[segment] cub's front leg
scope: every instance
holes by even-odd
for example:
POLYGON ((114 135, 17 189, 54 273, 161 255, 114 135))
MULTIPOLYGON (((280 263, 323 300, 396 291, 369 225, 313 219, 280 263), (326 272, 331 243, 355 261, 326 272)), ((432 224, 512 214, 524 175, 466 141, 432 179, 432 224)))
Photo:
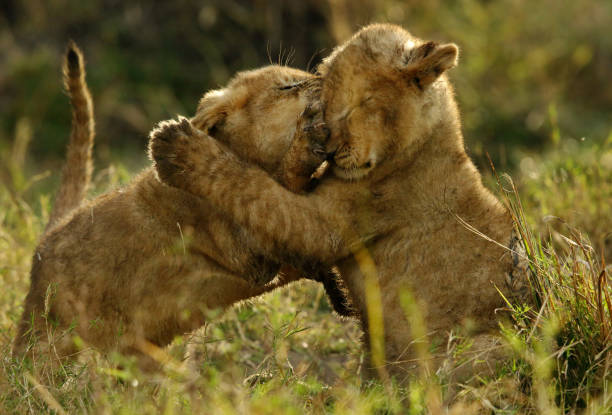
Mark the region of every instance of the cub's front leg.
POLYGON ((294 265, 312 264, 331 265, 339 259, 349 254, 338 229, 341 219, 332 214, 335 210, 330 208, 329 203, 321 197, 294 194, 280 185, 261 169, 241 161, 213 138, 193 127, 186 118, 181 117, 176 121, 164 121, 150 134, 149 153, 161 181, 206 199, 236 222, 250 231, 259 241, 261 248, 275 258, 294 265))

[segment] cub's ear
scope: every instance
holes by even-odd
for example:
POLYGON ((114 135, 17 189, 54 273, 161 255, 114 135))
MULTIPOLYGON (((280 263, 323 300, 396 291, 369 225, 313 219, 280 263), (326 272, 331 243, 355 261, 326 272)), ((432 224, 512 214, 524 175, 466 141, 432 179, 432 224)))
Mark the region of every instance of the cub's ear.
POLYGON ((230 101, 227 96, 228 92, 224 89, 208 91, 201 99, 198 105, 195 116, 191 119, 191 123, 198 129, 207 133, 226 118, 229 111, 230 101))
POLYGON ((458 47, 452 43, 441 45, 435 42, 427 42, 406 52, 406 56, 407 64, 403 71, 407 80, 411 83, 415 85, 421 90, 425 89, 447 70, 457 65, 458 51, 458 47))

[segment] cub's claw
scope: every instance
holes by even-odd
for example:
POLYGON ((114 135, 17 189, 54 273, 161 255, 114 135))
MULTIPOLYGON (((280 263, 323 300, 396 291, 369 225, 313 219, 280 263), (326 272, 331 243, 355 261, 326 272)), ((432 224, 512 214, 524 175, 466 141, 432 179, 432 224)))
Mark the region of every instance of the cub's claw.
POLYGON ((301 126, 304 133, 311 142, 323 144, 327 141, 330 135, 330 131, 323 119, 323 115, 324 109, 322 104, 319 101, 312 103, 305 108, 300 119, 301 126))

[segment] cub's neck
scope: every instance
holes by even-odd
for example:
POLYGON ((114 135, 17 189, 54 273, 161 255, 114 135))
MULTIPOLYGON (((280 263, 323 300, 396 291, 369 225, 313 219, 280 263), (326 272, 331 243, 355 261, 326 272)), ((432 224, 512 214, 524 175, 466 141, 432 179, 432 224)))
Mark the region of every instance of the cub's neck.
POLYGON ((508 211, 482 183, 482 177, 465 151, 462 136, 457 124, 452 120, 440 123, 430 131, 429 136, 423 139, 423 144, 412 152, 399 153, 388 164, 393 167, 380 178, 372 181, 373 190, 388 195, 389 200, 382 200, 388 206, 393 206, 401 212, 400 216, 408 227, 424 224, 438 230, 461 220, 503 243, 509 240, 512 229, 512 221, 508 211))
POLYGON ((481 175, 465 151, 463 137, 455 124, 449 122, 434 130, 431 138, 423 149, 423 162, 419 167, 424 182, 431 184, 423 188, 426 193, 443 207, 447 209, 452 220, 463 220, 472 226, 494 238, 504 237, 499 242, 505 243, 512 229, 512 222, 510 214, 500 201, 483 185, 481 175))

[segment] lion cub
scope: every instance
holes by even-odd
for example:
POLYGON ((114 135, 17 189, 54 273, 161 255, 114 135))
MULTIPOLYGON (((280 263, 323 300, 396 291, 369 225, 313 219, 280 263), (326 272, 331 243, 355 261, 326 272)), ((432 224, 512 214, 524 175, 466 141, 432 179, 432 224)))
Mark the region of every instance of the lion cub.
POLYGON ((407 313, 413 297, 420 307, 431 342, 444 345, 447 334, 461 325, 477 337, 474 343, 475 359, 467 363, 494 363, 495 348, 490 349, 502 310, 506 305, 503 297, 525 302, 530 282, 518 260, 512 220, 506 208, 482 185, 481 176, 466 153, 460 126, 460 119, 451 85, 445 73, 457 64, 458 46, 422 41, 396 25, 372 25, 362 29, 325 59, 319 69, 323 81, 321 97, 331 135, 326 148, 333 154, 332 170, 335 177, 326 178, 312 193, 297 196, 278 185, 261 169, 243 162, 201 133, 187 137, 178 135, 159 153, 153 153, 161 180, 196 195, 202 196, 246 228, 265 246, 276 247, 270 258, 295 264, 305 260, 337 265, 361 318, 371 356, 372 370, 391 373, 403 381, 419 365, 434 369, 445 360, 443 352, 431 361, 418 361, 414 336, 407 313), (238 208, 248 202, 248 211, 238 208))
MULTIPOLYGON (((80 206, 54 223, 42 237, 33 257, 31 283, 13 352, 18 355, 26 351, 47 352, 60 359, 75 353, 74 334, 101 351, 115 350, 137 353, 150 343, 159 346, 167 345, 176 336, 200 327, 205 321, 208 310, 227 307, 235 302, 256 296, 299 277, 290 267, 283 270, 293 273, 274 284, 267 284, 279 272, 280 264, 268 259, 248 231, 227 217, 222 209, 216 209, 207 201, 161 183, 152 168, 144 171, 125 187, 102 195, 80 206)), ((324 128, 309 129, 307 138, 297 118, 314 120, 320 115, 315 108, 309 106, 317 92, 319 80, 311 74, 286 67, 272 66, 239 74, 223 89, 209 92, 202 98, 192 123, 276 177, 279 182, 293 191, 300 191, 325 158, 324 142, 329 134, 324 128)), ((334 273, 318 276, 341 297, 344 293, 333 283, 334 273)), ((162 122, 153 133, 163 140, 159 132, 169 125, 162 122)), ((191 128, 191 124, 184 118, 177 128, 191 128)))

